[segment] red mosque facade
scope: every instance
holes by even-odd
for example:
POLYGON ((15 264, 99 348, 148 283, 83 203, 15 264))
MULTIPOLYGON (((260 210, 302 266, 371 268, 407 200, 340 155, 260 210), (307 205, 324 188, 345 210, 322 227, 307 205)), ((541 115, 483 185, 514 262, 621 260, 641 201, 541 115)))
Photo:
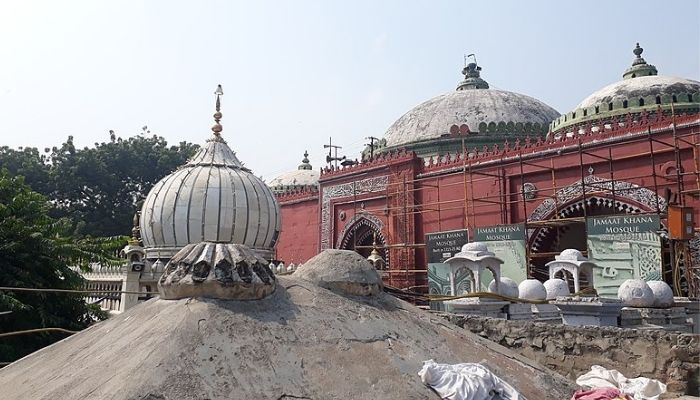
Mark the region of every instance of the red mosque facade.
POLYGON ((373 158, 349 167, 322 169, 317 187, 305 187, 276 193, 281 209, 281 231, 276 247, 276 258, 287 263, 300 264, 327 248, 353 249, 367 256, 375 246, 386 260, 385 283, 392 286, 424 292, 428 289, 426 234, 466 229, 471 241, 478 227, 523 224, 526 231, 527 265, 523 267, 528 277, 547 280, 545 263, 565 248, 577 248, 586 254, 586 219, 594 216, 613 215, 656 215, 661 223, 659 230, 663 252, 661 271, 666 280, 679 279, 672 263, 683 248, 683 279, 696 273, 700 259, 698 252, 700 211, 700 119, 698 92, 679 93, 672 98, 666 92, 662 102, 653 92, 643 94, 635 108, 615 98, 604 115, 594 118, 580 117, 600 112, 598 104, 563 115, 550 124, 547 135, 517 136, 484 146, 469 146, 475 136, 492 135, 500 140, 497 130, 460 128, 458 120, 441 128, 448 133, 437 139, 457 144, 457 151, 425 154, 410 145, 389 146, 373 158), (668 204, 692 207, 695 235, 693 239, 679 242, 668 240, 668 204))

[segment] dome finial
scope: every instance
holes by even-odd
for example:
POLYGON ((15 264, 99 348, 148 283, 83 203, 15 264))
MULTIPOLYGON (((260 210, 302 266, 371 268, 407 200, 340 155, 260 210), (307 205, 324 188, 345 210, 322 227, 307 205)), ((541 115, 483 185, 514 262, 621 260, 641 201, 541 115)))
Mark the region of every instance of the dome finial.
POLYGON ((632 66, 625 71, 623 75, 623 79, 627 79, 645 76, 656 75, 658 74, 656 67, 647 63, 641 56, 644 50, 637 41, 635 48, 634 47, 633 51, 635 58, 632 63, 632 66))
POLYGON ((465 75, 465 79, 458 85, 457 90, 478 89, 488 89, 489 87, 488 83, 480 77, 481 67, 477 63, 475 54, 469 54, 464 56, 464 61, 465 65, 462 70, 462 74, 465 75), (467 63, 467 59, 471 56, 473 58, 473 62, 467 63))
POLYGON ((637 41, 635 49, 633 51, 637 58, 641 58, 641 54, 643 53, 643 47, 642 49, 637 41))
POLYGON ((216 140, 221 140, 221 136, 222 126, 220 123, 222 117, 222 113, 220 111, 221 104, 220 101, 220 97, 224 94, 222 88, 220 83, 214 93, 216 96, 216 106, 215 104, 216 111, 213 116, 216 123, 211 128, 213 132, 216 140))
POLYGON ((308 151, 305 151, 304 154, 304 159, 303 157, 302 162, 299 166, 298 169, 301 170, 310 170, 313 168, 312 167, 308 158, 308 151))

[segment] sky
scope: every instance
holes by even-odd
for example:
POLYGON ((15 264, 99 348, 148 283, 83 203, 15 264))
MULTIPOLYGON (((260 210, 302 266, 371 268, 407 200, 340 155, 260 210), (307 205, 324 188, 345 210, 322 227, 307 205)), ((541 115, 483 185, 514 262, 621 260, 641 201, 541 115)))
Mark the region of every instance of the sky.
POLYGON ((109 140, 109 129, 125 138, 140 133, 143 126, 174 144, 184 141, 202 144, 211 134, 215 87, 222 83, 223 137, 252 172, 268 181, 283 172, 295 169, 307 149, 314 169, 324 166, 328 139, 343 147, 339 153, 357 159, 368 136, 382 137, 389 126, 411 108, 435 96, 454 90, 460 80, 464 54, 475 53, 484 79, 494 88, 528 94, 565 113, 597 89, 621 79, 622 72, 632 64, 634 44, 640 41, 646 61, 657 66, 660 74, 700 80, 700 4, 697 0, 635 1, 466 1, 368 0, 334 1, 309 0, 191 1, 169 0, 71 1, 0 0, 0 145, 44 148, 61 145, 70 134, 79 148, 109 140))

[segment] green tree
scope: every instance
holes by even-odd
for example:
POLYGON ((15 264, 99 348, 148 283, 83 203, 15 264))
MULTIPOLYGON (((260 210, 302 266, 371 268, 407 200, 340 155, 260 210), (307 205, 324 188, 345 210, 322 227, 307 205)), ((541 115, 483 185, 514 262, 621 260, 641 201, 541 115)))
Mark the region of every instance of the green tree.
POLYGON ((149 137, 138 135, 125 140, 118 138, 106 143, 96 143, 94 148, 75 149, 71 136, 61 148, 53 150, 51 157, 51 175, 55 185, 54 190, 50 196, 57 211, 56 216, 65 216, 83 226, 79 233, 95 236, 108 236, 128 234, 131 228, 132 220, 138 204, 156 182, 184 163, 195 151, 197 147, 189 143, 183 142, 178 146, 168 146, 164 138, 154 135, 149 137))
POLYGON ((57 218, 68 217, 73 223, 76 234, 96 237, 103 236, 125 235, 130 232, 132 220, 138 204, 156 182, 174 170, 194 154, 198 147, 185 141, 176 146, 169 146, 163 137, 138 135, 125 139, 119 138, 111 131, 110 142, 95 143, 94 147, 76 148, 71 136, 59 147, 45 150, 46 156, 33 147, 15 151, 6 147, 0 148, 0 168, 5 168, 13 175, 21 175, 32 189, 48 197, 53 205, 49 215, 57 218))
MULTIPOLYGON (((0 171, 0 286, 16 287, 64 289, 82 289, 84 281, 71 266, 87 268, 90 262, 117 263, 122 262, 115 257, 116 251, 126 243, 126 237, 94 239, 88 238, 76 239, 70 238, 71 222, 65 219, 54 219, 48 216, 49 204, 45 197, 31 190, 24 182, 23 177, 10 177, 6 171, 0 171)), ((47 327, 57 327, 73 330, 83 329, 95 320, 104 317, 97 306, 87 305, 80 294, 12 291, 0 291, 0 332, 6 332, 47 327)), ((0 361, 12 361, 64 337, 66 334, 46 333, 31 334, 0 338, 0 361)))
MULTIPOLYGON (((41 154, 38 149, 29 147, 15 150, 3 145, 0 149, 0 169, 6 169, 13 175, 24 176, 27 183, 36 191, 45 195, 49 195, 53 189, 53 183, 50 174, 50 168, 48 162, 49 158, 46 154, 41 154)), ((50 150, 45 149, 47 154, 50 150)))

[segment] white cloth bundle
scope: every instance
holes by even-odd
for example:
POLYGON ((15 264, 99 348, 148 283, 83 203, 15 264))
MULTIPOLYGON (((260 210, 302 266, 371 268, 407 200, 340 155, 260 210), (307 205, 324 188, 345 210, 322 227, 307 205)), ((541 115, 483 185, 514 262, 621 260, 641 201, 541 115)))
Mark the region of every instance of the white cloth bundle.
POLYGON ((526 400, 514 388, 494 374, 481 364, 472 363, 452 364, 439 364, 431 360, 425 361, 422 368, 418 373, 423 383, 433 388, 443 399, 452 400, 526 400))

